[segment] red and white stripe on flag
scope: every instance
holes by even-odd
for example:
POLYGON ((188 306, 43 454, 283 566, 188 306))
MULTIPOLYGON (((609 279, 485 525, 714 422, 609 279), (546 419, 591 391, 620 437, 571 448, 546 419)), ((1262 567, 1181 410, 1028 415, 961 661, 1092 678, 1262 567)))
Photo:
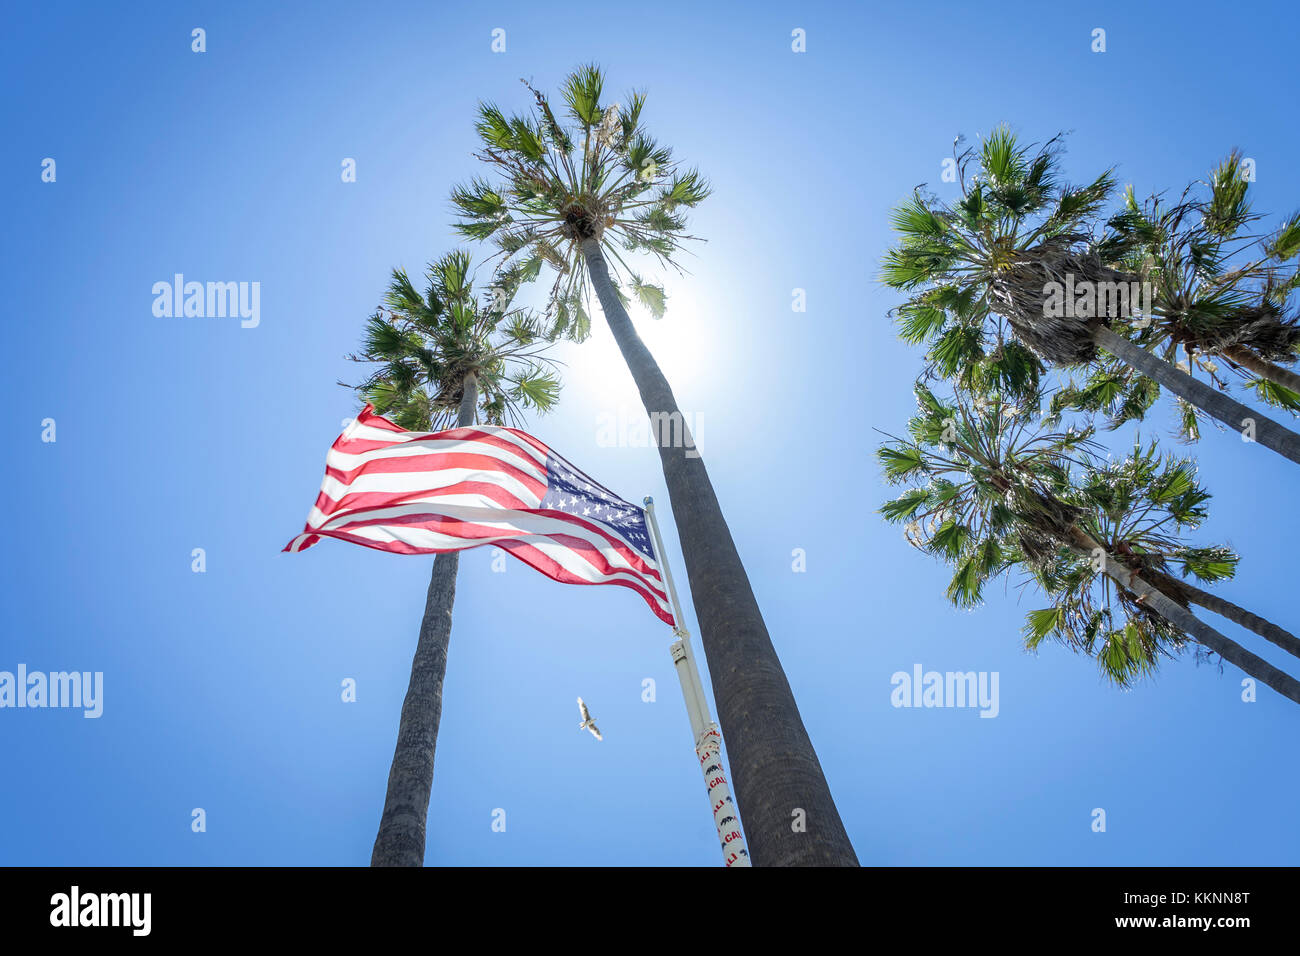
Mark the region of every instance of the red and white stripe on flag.
POLYGON ((377 414, 369 404, 333 444, 327 456, 325 479, 303 531, 283 549, 297 553, 327 536, 384 551, 403 554, 435 554, 488 545, 499 547, 556 581, 574 584, 616 584, 639 592, 659 618, 671 626, 674 620, 654 554, 644 510, 627 502, 583 474, 538 439, 518 429, 480 425, 435 432, 408 432, 377 414))

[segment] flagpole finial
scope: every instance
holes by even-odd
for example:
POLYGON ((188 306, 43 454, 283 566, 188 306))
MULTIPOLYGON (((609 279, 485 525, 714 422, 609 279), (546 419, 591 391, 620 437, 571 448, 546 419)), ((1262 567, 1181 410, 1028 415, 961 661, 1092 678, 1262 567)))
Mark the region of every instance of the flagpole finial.
POLYGON ((652 506, 654 503, 652 496, 645 496, 643 499, 643 504, 648 507, 652 506))

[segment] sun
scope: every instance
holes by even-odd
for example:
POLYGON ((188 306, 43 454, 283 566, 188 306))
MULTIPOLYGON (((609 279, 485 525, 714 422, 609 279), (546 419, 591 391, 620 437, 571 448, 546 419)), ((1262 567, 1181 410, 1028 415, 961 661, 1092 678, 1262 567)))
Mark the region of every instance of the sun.
MULTIPOLYGON (((672 295, 671 291, 663 319, 656 319, 633 302, 628 310, 638 334, 663 372, 679 401, 697 385, 704 370, 708 332, 692 298, 686 294, 672 295)), ((559 343, 555 355, 567 365, 562 369, 567 397, 572 401, 603 407, 631 404, 640 407, 640 397, 623 357, 597 305, 593 301, 592 335, 581 344, 559 343)))

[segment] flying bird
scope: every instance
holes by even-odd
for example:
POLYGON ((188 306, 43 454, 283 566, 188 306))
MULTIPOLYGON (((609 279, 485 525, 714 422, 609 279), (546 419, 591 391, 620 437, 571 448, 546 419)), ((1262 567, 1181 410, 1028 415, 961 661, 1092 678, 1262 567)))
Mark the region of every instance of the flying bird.
POLYGON ((597 741, 602 741, 603 737, 590 714, 586 705, 580 696, 577 701, 581 716, 583 719, 579 726, 580 730, 585 729, 589 730, 597 741))

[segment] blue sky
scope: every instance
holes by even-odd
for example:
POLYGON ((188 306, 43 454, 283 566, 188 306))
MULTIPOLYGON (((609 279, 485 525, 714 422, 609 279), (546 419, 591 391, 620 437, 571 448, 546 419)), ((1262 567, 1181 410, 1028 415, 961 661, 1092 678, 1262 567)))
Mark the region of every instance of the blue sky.
MULTIPOLYGON (((522 76, 550 90, 579 62, 598 60, 614 90, 645 88, 647 126, 710 177, 716 190, 692 221, 701 243, 685 277, 668 276, 668 317, 634 316, 688 415, 842 815, 862 861, 871 864, 1282 864, 1296 861, 1300 823, 1278 797, 1297 788, 1295 707, 1267 689, 1243 704, 1237 672, 1177 660, 1128 693, 1104 684, 1092 663, 1055 646, 1027 656, 1018 636, 1033 597, 995 587, 977 611, 953 611, 942 598, 948 575, 873 513, 886 496, 871 451, 908 416, 919 355, 895 339, 886 314, 897 298, 875 281, 891 206, 922 181, 944 195, 939 166, 958 132, 973 140, 1005 120, 1031 141, 1069 130, 1066 173, 1080 181, 1111 165, 1141 193, 1184 186, 1236 145, 1257 162, 1256 208, 1282 215, 1298 205, 1291 50, 1300 14, 1281 2, 1230 17, 1211 4, 970 5, 665 4, 568 9, 520 4, 135 5, 128 11, 56 2, 12 10, 1 45, 6 316, 0 382, 11 419, 1 669, 103 671, 104 716, 57 710, 0 710, 2 864, 365 864, 373 841, 431 562, 327 542, 299 556, 279 553, 314 501, 328 446, 357 405, 337 382, 394 265, 414 270, 454 246, 447 190, 474 173, 472 115, 479 97, 523 109, 522 76), (917 665, 1000 674, 1000 713, 891 707, 890 676, 917 665), (151 286, 180 272, 197 281, 260 281, 261 322, 154 317, 151 286), (190 52, 192 28, 206 29, 207 53, 190 52), (340 182, 342 159, 356 159, 357 183, 340 182), (807 53, 790 51, 792 29, 807 30, 807 53), (1107 52, 1090 52, 1093 28, 1107 30, 1107 52), (191 549, 206 549, 207 572, 191 572, 191 549), (57 182, 41 182, 43 158, 57 160, 57 182), (791 311, 792 289, 806 289, 807 312, 791 311), (192 809, 206 810, 207 832, 191 832, 192 809), (506 53, 491 52, 492 29, 506 30, 506 53), (357 681, 356 703, 339 699, 344 678, 357 681), (57 442, 41 442, 43 419, 56 420, 57 442), (1107 810, 1107 832, 1090 829, 1096 807, 1107 810), (792 572, 793 549, 805 549, 807 572, 792 572)), ((463 555, 429 828, 429 864, 720 864, 664 628, 629 590, 557 585, 515 561, 496 574, 486 548, 463 555), (607 739, 577 733, 575 696, 587 699, 607 739), (506 810, 506 833, 492 832, 493 809, 506 810), (642 701, 643 679, 657 681, 657 701, 642 701)), ((1224 596, 1292 627, 1295 572, 1283 499, 1297 477, 1279 456, 1211 431, 1196 450, 1214 501, 1201 541, 1229 541, 1244 557, 1224 596)), ((668 501, 654 450, 599 442, 600 416, 636 416, 637 395, 600 321, 591 341, 562 355, 570 364, 561 407, 531 430, 624 498, 668 501)), ((1224 623, 1227 633, 1280 666, 1271 646, 1224 623)), ((1174 419, 1163 404, 1142 431, 1167 437, 1174 419)))

